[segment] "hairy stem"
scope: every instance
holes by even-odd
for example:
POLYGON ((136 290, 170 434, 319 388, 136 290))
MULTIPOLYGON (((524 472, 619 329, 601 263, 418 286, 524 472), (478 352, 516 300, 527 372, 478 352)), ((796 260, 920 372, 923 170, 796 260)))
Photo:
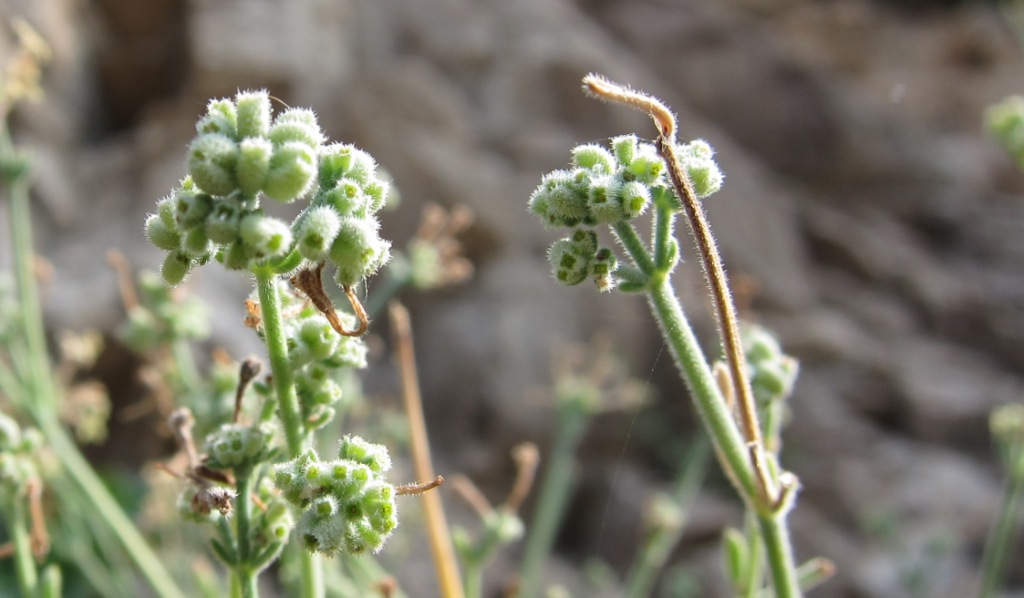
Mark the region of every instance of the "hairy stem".
MULTIPOLYGON (((262 267, 255 270, 265 342, 267 347, 281 420, 285 431, 289 455, 292 459, 299 456, 306 447, 306 435, 294 383, 281 316, 281 304, 273 270, 268 267, 262 267)), ((300 549, 302 580, 302 598, 321 598, 324 594, 322 564, 316 555, 304 549, 300 549)))
POLYGON ((258 595, 257 584, 257 575, 252 566, 253 557, 250 536, 250 529, 253 511, 251 495, 253 491, 255 476, 250 468, 235 470, 237 485, 237 494, 234 518, 236 527, 238 554, 238 562, 235 567, 235 572, 240 583, 243 598, 253 598, 258 595))
POLYGON ((758 521, 769 567, 772 574, 772 585, 774 589, 776 598, 794 598, 802 595, 796 568, 792 555, 793 551, 790 542, 788 529, 785 519, 786 514, 782 512, 758 514, 758 521))
MULTIPOLYGON (((744 437, 754 452, 764 450, 752 389, 748 378, 746 359, 740 338, 738 322, 722 260, 702 207, 687 176, 683 172, 676 155, 674 139, 661 135, 656 142, 658 150, 666 164, 675 190, 681 200, 704 267, 705 276, 713 298, 723 347, 739 409, 739 413, 744 437)), ((771 502, 775 497, 774 483, 765 477, 759 469, 754 471, 759 485, 757 497, 763 502, 771 502)))
POLYGON ((668 279, 662 276, 660 280, 652 281, 648 296, 652 311, 668 344, 674 359, 696 405, 699 414, 714 443, 724 468, 742 496, 750 501, 756 494, 756 484, 746 445, 718 388, 696 337, 682 310, 677 297, 668 279))

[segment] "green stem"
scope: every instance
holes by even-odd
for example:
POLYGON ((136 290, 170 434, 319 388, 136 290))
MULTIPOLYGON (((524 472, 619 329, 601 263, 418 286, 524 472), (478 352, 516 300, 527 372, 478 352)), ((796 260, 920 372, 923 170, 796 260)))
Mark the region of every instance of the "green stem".
POLYGON ((802 595, 799 583, 796 567, 792 557, 792 549, 789 538, 788 528, 785 521, 785 513, 780 512, 765 514, 758 514, 758 521, 768 562, 772 575, 772 583, 776 598, 795 598, 802 595))
POLYGON ((10 517, 9 524, 9 529, 14 550, 14 559, 19 587, 23 596, 32 596, 35 592, 38 580, 36 566, 31 546, 31 540, 29 528, 29 519, 26 506, 27 497, 21 493, 17 493, 10 500, 7 511, 10 517))
POLYGON ((1010 461, 1011 466, 1004 489, 999 514, 987 539, 982 561, 982 577, 980 598, 991 598, 995 596, 1002 582, 1007 562, 1008 550, 1015 540, 1017 527, 1018 514, 1024 489, 1024 475, 1013 472, 1022 468, 1012 466, 1020 458, 1010 461))
POLYGON ((656 208, 653 226, 654 230, 653 247, 654 245, 654 258, 655 266, 658 270, 668 272, 672 266, 670 254, 674 216, 671 211, 662 205, 658 205, 656 208))
POLYGON ((463 568, 463 582, 465 594, 465 598, 481 598, 482 594, 483 580, 483 570, 482 563, 464 563, 463 568))
POLYGON ((680 510, 680 521, 670 526, 662 525, 651 532, 651 536, 642 548, 635 564, 629 574, 626 584, 627 589, 626 594, 627 598, 644 598, 652 595, 658 573, 662 570, 672 551, 678 544, 682 537, 689 510, 699 491, 706 473, 710 446, 706 436, 702 435, 689 451, 682 470, 670 496, 673 502, 680 510))
MULTIPOLYGON (((31 220, 28 176, 22 176, 10 181, 8 187, 10 198, 10 228, 14 257, 13 266, 18 289, 19 311, 25 343, 29 371, 21 373, 24 380, 34 382, 31 394, 37 402, 47 404, 51 409, 55 407, 56 396, 50 371, 41 307, 34 269, 35 259, 31 220)), ((0 160, 14 155, 8 131, 4 128, 0 140, 0 160)))
POLYGON ((270 268, 258 268, 255 272, 265 341, 268 352, 280 415, 286 435, 289 457, 294 458, 300 455, 306 446, 306 435, 294 383, 281 316, 281 303, 275 280, 276 276, 270 268))
MULTIPOLYGON (((258 267, 254 272, 257 282, 257 290, 260 302, 262 323, 282 422, 285 431, 290 458, 296 458, 306 449, 307 438, 295 389, 281 317, 281 304, 273 270, 268 267, 258 267)), ((304 549, 299 549, 303 583, 302 598, 321 598, 324 594, 322 564, 316 555, 304 549)))
MULTIPOLYGON (((11 204, 11 238, 13 242, 14 264, 19 296, 19 305, 29 362, 29 371, 21 373, 28 396, 27 406, 67 474, 75 483, 94 512, 106 522, 158 596, 173 598, 182 596, 173 580, 155 554, 60 425, 56 417, 57 393, 51 373, 37 286, 33 270, 34 259, 27 178, 19 178, 8 185, 11 204)), ((13 152, 7 127, 0 127, 0 160, 11 156, 13 152)), ((60 496, 62 501, 81 501, 83 496, 60 496)))
POLYGON ((640 238, 632 224, 627 221, 621 221, 613 224, 613 230, 616 236, 624 248, 625 248, 636 265, 641 271, 650 276, 655 270, 655 265, 649 251, 640 238))
MULTIPOLYGON (((182 598, 182 594, 161 561, 117 502, 52 414, 36 410, 34 416, 49 445, 61 463, 65 474, 72 479, 91 507, 91 511, 106 523, 157 595, 167 598, 182 598)), ((61 496, 62 500, 78 501, 82 498, 78 496, 61 496)))
POLYGON ((241 585, 242 597, 247 598, 254 598, 258 596, 257 583, 257 575, 252 566, 253 557, 250 536, 250 530, 252 519, 252 495, 255 476, 250 468, 240 468, 235 471, 237 495, 234 518, 236 527, 238 554, 238 560, 235 567, 235 573, 241 585))
POLYGON ((521 578, 518 598, 532 598, 539 595, 544 567, 550 555, 575 478, 574 469, 575 452, 584 434, 589 418, 588 414, 575 405, 560 408, 555 443, 547 463, 535 513, 532 520, 522 560, 521 578))
POLYGON ((652 279, 648 297, 652 311, 660 327, 705 426, 711 436, 723 466, 742 497, 751 505, 757 495, 756 485, 746 446, 729 409, 721 395, 698 341, 666 276, 660 276, 652 279))

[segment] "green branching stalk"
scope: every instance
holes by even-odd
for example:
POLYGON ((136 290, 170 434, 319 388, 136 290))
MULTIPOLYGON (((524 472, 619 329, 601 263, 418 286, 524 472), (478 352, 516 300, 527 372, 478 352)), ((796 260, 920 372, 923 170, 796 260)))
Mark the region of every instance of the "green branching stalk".
MULTIPOLYGON (((281 316, 281 302, 275 282, 275 273, 269 268, 257 268, 255 273, 265 339, 275 387, 280 415, 285 431, 289 455, 292 459, 299 456, 305 448, 306 442, 305 434, 291 369, 281 316)), ((324 594, 322 564, 316 555, 306 550, 300 550, 303 598, 321 598, 324 594)))
POLYGON ((689 390, 704 424, 711 436, 723 466, 742 496, 749 497, 756 494, 756 484, 748 456, 747 447, 717 386, 697 339, 683 311, 669 280, 663 276, 648 290, 648 298, 654 315, 668 344, 676 364, 689 390))
POLYGON ((533 598, 541 593, 544 567, 550 556, 576 476, 574 471, 576 450, 584 435, 590 416, 580 402, 562 400, 559 406, 555 443, 548 458, 535 511, 528 532, 522 562, 519 598, 533 598))
POLYGON ((253 598, 258 595, 257 586, 257 579, 258 571, 254 570, 252 565, 253 557, 251 543, 251 526, 253 514, 253 504, 251 496, 253 492, 255 477, 251 468, 242 468, 235 471, 237 488, 237 493, 234 517, 238 549, 238 561, 235 567, 235 574, 238 578, 243 598, 253 598))
POLYGON ((306 446, 305 433, 291 369, 281 314, 281 301, 275 281, 276 275, 270 268, 257 268, 255 273, 260 304, 260 314, 277 397, 279 410, 286 436, 289 457, 294 458, 300 455, 306 446))

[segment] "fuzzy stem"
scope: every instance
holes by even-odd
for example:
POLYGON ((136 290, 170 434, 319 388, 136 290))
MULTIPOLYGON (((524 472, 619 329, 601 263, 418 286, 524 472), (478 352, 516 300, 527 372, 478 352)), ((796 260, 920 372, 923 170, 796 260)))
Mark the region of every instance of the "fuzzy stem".
POLYGON ((549 558, 575 480, 574 463, 576 450, 583 436, 589 421, 589 414, 577 404, 569 403, 559 408, 555 442, 546 466, 535 512, 531 522, 523 555, 518 598, 533 598, 541 592, 544 566, 549 558))
POLYGON ((275 280, 276 276, 270 268, 259 267, 255 270, 261 317, 274 385, 277 395, 279 411, 286 436, 289 458, 297 458, 306 447, 306 435, 294 383, 283 326, 281 314, 281 303, 275 280))
POLYGON ((718 388, 697 339, 684 314, 669 280, 664 276, 652 281, 648 296, 652 311, 661 328, 663 336, 667 341, 675 361, 695 403, 698 411, 719 453, 720 461, 742 497, 749 501, 757 495, 757 488, 746 445, 718 388))
POLYGON ((995 596, 1002 581, 1006 567, 1009 547, 1013 545, 1017 532, 1017 524, 1022 497, 1024 497, 1024 469, 1020 462, 1024 455, 1020 455, 1021 448, 1015 446, 1016 456, 1008 460, 1010 464, 1004 488, 1000 510, 987 539, 982 560, 982 578, 979 598, 991 598, 995 596))
POLYGON ((14 559, 19 588, 23 596, 32 596, 35 592, 38 580, 36 566, 32 551, 27 508, 27 497, 19 493, 13 496, 7 507, 7 513, 10 517, 8 525, 14 550, 14 559))
MULTIPOLYGON (((750 383, 748 378, 746 359, 740 339, 738 322, 722 260, 702 207, 687 176, 683 172, 675 152, 674 139, 661 135, 657 140, 657 148, 667 166, 675 191, 681 200, 704 267, 705 274, 714 302, 723 347, 737 401, 744 437, 754 451, 764 451, 756 408, 750 383)), ((759 488, 756 497, 763 503, 771 502, 775 496, 774 483, 764 477, 760 471, 755 471, 759 488)))
POLYGON ((613 224, 613 231, 621 244, 625 248, 636 265, 641 271, 649 276, 655 271, 655 265, 649 251, 640 238, 632 224, 626 221, 621 221, 613 224))
MULTIPOLYGON (((396 300, 389 303, 389 314, 395 338, 402 382, 403 400, 410 427, 410 440, 415 474, 421 480, 433 479, 435 470, 432 463, 416 368, 411 326, 408 311, 396 300)), ((450 534, 439 492, 433 491, 421 495, 431 550, 441 595, 447 598, 463 598, 464 591, 450 534)))
POLYGON ((258 596, 257 581, 257 575, 252 566, 253 555, 250 539, 250 528, 252 520, 252 501, 251 496, 253 489, 255 477, 251 468, 242 468, 235 471, 237 495, 234 518, 236 526, 238 553, 238 561, 235 567, 235 572, 239 580, 243 598, 253 598, 258 596))
MULTIPOLYGON (((283 329, 280 300, 273 270, 267 266, 253 269, 256 279, 265 339, 281 418, 287 441, 289 456, 294 459, 299 456, 305 448, 307 440, 297 397, 283 329)), ((302 598, 321 598, 324 594, 322 565, 318 556, 302 548, 300 554, 302 578, 302 598)))
POLYGON ((792 555, 793 554, 784 512, 758 514, 758 521, 768 562, 772 575, 772 584, 776 598, 794 598, 802 595, 796 568, 792 555))

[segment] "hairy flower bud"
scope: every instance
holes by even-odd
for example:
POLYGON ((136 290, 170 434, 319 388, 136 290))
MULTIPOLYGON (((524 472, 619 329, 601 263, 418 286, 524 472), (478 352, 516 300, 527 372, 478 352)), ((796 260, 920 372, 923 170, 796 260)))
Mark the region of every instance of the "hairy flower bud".
POLYGON ((187 168, 196 185, 204 191, 212 195, 224 196, 229 194, 237 188, 237 181, 235 175, 235 167, 238 159, 239 149, 237 143, 228 136, 218 133, 211 133, 198 136, 189 147, 187 168))
POLYGON ((264 90, 240 92, 236 95, 235 101, 237 113, 237 134, 239 139, 265 137, 268 133, 271 120, 271 105, 268 93, 264 90))

